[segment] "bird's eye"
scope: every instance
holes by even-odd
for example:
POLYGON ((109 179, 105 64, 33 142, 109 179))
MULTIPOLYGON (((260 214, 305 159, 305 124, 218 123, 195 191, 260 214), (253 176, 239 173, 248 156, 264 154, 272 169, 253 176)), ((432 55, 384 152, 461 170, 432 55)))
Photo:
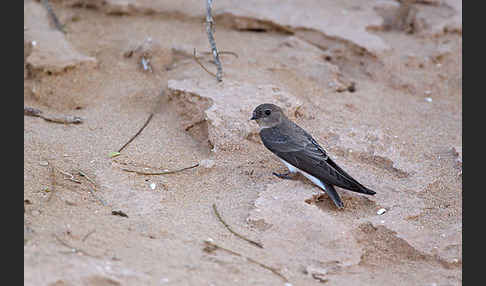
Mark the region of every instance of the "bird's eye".
POLYGON ((267 116, 271 114, 271 110, 268 109, 263 112, 267 115, 267 116))

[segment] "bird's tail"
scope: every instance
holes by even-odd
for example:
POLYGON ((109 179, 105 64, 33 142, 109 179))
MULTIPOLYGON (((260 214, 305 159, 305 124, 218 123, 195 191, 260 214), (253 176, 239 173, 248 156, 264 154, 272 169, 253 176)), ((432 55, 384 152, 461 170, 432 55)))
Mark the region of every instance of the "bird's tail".
POLYGON ((339 186, 349 190, 352 191, 364 194, 370 195, 374 195, 377 193, 376 192, 367 188, 361 184, 353 178, 337 165, 334 161, 329 158, 325 161, 330 165, 343 177, 344 177, 347 182, 347 183, 342 185, 336 184, 339 186))
POLYGON ((360 184, 361 185, 357 186, 356 190, 351 190, 353 191, 364 194, 371 195, 375 195, 376 193, 376 192, 365 187, 360 184))
POLYGON ((324 189, 324 190, 332 200, 337 207, 341 209, 344 208, 344 205, 335 189, 333 185, 329 184, 326 183, 321 180, 321 181, 325 188, 324 189))

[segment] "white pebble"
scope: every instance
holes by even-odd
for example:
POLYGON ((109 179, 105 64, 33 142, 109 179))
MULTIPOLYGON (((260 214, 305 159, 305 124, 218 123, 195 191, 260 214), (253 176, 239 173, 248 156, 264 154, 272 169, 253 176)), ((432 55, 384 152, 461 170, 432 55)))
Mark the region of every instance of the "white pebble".
POLYGON ((37 42, 35 41, 33 41, 31 42, 32 46, 36 46, 37 44, 37 42))
POLYGON ((287 283, 284 284, 284 286, 294 286, 292 284, 287 282, 287 283))
POLYGON ((381 220, 380 223, 383 224, 386 222, 383 220, 381 220))
POLYGON ((150 187, 153 191, 154 189, 155 191, 156 185, 155 183, 151 183, 150 186, 150 187))
POLYGON ((214 167, 215 163, 214 160, 206 159, 200 161, 200 166, 208 169, 214 167))
POLYGON ((432 102, 432 98, 428 97, 427 97, 424 99, 428 102, 432 102))
POLYGON ((379 215, 381 215, 385 213, 386 211, 386 209, 384 208, 382 208, 378 210, 377 213, 379 215))
POLYGON ((151 67, 149 65, 150 61, 149 60, 144 58, 143 56, 141 62, 141 63, 143 67, 143 68, 145 71, 150 70, 151 72, 151 67))
POLYGON ((426 95, 429 95, 433 93, 429 90, 428 90, 424 92, 426 95))
POLYGON ((38 163, 42 166, 48 166, 48 162, 46 161, 42 161, 38 163))

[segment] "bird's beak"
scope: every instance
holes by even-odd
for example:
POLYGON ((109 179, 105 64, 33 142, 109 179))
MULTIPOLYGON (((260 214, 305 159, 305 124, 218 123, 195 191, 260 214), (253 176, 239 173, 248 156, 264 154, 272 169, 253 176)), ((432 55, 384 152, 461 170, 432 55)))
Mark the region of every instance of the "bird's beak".
POLYGON ((252 120, 256 120, 257 119, 254 113, 253 116, 249 119, 252 120))

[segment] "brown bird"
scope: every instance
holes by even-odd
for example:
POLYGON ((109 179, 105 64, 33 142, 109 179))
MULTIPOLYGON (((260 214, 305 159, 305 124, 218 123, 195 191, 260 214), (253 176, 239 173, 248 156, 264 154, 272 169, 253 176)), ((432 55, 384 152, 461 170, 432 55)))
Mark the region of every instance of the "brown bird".
POLYGON ((299 172, 326 192, 338 208, 343 208, 344 205, 334 187, 337 186, 352 191, 364 194, 371 195, 377 194, 375 192, 367 188, 354 179, 341 168, 329 157, 327 153, 313 138, 310 134, 286 117, 281 108, 273 104, 265 103, 256 107, 250 120, 256 120, 260 128, 260 136, 264 146, 280 158, 290 171, 284 174, 272 173, 280 178, 291 178, 288 174, 299 172))

